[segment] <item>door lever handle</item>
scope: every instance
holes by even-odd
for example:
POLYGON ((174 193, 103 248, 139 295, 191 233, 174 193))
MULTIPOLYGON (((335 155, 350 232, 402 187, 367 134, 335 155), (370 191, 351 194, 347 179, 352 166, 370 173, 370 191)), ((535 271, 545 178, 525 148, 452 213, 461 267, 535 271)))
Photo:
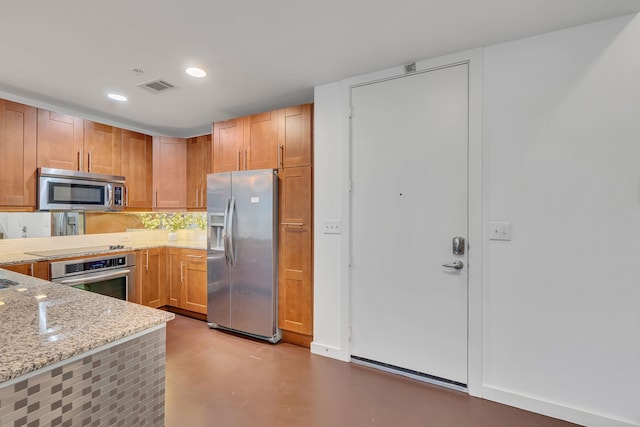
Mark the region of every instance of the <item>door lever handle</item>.
POLYGON ((464 266, 463 262, 459 260, 449 264, 442 264, 443 267, 452 268, 456 269, 457 270, 462 269, 464 266))

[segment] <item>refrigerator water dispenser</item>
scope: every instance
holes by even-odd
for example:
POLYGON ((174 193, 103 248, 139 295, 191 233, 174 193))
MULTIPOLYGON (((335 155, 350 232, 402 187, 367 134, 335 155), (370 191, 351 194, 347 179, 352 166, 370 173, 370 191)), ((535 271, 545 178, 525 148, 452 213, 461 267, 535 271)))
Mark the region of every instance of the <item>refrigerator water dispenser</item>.
POLYGON ((224 213, 211 213, 210 216, 210 222, 209 222, 211 230, 210 243, 210 249, 215 250, 223 250, 224 248, 223 232, 224 226, 224 221, 225 217, 224 213))

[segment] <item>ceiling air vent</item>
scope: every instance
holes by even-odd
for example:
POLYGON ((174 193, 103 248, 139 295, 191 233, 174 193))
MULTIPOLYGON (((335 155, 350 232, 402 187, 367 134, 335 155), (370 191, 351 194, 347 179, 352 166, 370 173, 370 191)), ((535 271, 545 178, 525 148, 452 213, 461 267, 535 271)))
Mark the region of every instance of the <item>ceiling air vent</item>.
POLYGON ((158 93, 174 87, 173 85, 167 82, 160 79, 156 80, 140 84, 139 87, 144 88, 151 91, 155 93, 158 93))

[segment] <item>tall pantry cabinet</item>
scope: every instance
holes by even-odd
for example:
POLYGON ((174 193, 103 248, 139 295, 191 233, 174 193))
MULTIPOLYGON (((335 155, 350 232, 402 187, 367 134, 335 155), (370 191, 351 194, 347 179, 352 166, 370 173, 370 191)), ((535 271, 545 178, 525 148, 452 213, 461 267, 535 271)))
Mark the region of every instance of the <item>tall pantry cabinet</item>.
POLYGON ((312 164, 313 104, 301 105, 278 110, 279 216, 278 271, 278 323, 283 332, 283 340, 309 347, 313 337, 313 200, 312 164))

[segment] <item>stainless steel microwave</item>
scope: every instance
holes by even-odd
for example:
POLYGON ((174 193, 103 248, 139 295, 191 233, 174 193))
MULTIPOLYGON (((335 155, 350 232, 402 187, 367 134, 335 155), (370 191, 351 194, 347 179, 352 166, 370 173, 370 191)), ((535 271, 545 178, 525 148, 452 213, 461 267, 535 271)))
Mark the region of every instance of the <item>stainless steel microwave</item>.
POLYGON ((81 210, 104 211, 116 211, 124 209, 125 177, 49 168, 38 168, 37 191, 37 209, 42 211, 57 210, 81 210))

